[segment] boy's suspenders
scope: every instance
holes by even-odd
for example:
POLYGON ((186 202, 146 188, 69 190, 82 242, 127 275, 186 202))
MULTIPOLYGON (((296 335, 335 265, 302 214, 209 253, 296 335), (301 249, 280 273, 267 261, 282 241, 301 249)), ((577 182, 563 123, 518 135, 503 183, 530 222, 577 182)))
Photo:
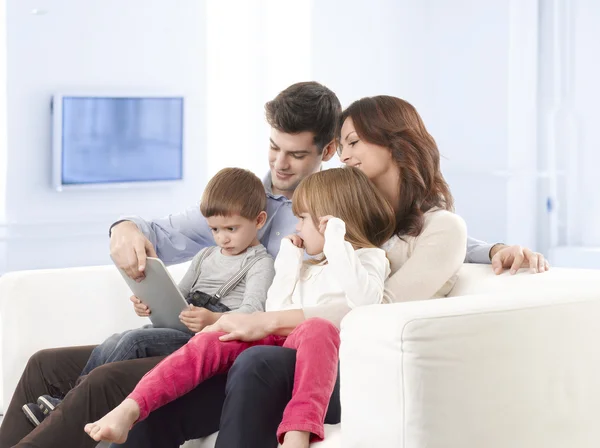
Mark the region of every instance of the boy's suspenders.
MULTIPOLYGON (((269 257, 265 253, 264 255, 258 256, 250 260, 246 265, 242 266, 238 272, 234 275, 224 284, 220 288, 214 295, 219 301, 229 293, 245 276, 249 270, 253 267, 255 263, 264 258, 269 257)), ((197 281, 201 271, 201 266, 203 262, 218 246, 210 246, 201 255, 198 266, 199 270, 197 281)))

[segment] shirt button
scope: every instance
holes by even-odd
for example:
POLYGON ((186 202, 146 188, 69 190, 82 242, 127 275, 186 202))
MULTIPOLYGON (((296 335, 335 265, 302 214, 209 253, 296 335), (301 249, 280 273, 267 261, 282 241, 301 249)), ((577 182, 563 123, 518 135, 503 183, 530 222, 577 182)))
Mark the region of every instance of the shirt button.
POLYGON ((276 235, 279 236, 280 234, 280 232, 276 232, 276 235))

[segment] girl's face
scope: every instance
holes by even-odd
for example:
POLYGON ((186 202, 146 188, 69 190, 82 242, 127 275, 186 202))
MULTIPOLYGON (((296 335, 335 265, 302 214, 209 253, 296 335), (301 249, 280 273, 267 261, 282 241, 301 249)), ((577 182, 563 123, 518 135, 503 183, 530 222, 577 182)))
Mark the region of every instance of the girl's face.
POLYGON ((301 213, 299 217, 299 221, 296 227, 296 232, 303 240, 306 253, 312 256, 317 255, 323 252, 324 242, 324 236, 320 233, 318 228, 314 223, 309 213, 301 213))
POLYGON ((393 169, 396 165, 392 158, 391 151, 387 148, 362 141, 356 132, 351 118, 347 118, 344 122, 342 128, 338 152, 340 159, 345 165, 359 168, 373 181, 384 175, 388 170, 393 169))

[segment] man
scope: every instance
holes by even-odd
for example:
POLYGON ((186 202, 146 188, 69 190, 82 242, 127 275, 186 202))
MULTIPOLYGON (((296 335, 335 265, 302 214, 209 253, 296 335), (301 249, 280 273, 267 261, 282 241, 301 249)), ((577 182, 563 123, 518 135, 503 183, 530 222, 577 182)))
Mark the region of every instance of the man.
MULTIPOLYGON (((215 377, 203 383, 183 397, 165 406, 133 428, 124 447, 177 447, 186 440, 206 436, 220 429, 217 447, 224 448, 277 446, 275 435, 285 406, 291 397, 295 363, 295 351, 279 347, 253 347, 240 356, 228 374, 215 377)), ((94 347, 73 347, 38 352, 30 359, 0 428, 0 448, 17 447, 51 448, 68 446, 93 447, 95 443, 82 431, 85 423, 97 420, 122 401, 141 377, 163 358, 158 357, 108 364, 92 371, 80 384, 67 394, 94 347), (39 395, 52 394, 66 395, 61 405, 25 438, 31 428, 19 409, 24 403, 36 401, 39 395)), ((322 162, 330 160, 336 152, 335 138, 341 110, 339 101, 333 92, 317 82, 293 84, 266 105, 267 120, 271 126, 269 158, 270 173, 264 181, 267 198, 268 220, 258 237, 273 257, 278 252, 281 238, 294 231, 296 220, 292 213, 290 200, 296 187, 303 178, 321 169, 322 162)), ((181 213, 150 222, 137 217, 129 217, 114 224, 111 230, 111 253, 116 263, 133 278, 143 278, 147 256, 158 256, 168 264, 191 259, 203 247, 213 244, 211 232, 196 205, 181 213)), ((512 271, 529 265, 538 272, 548 267, 542 255, 516 246, 492 245, 472 239, 468 241, 467 262, 491 263, 497 273, 508 267, 512 271)), ((337 385, 325 422, 335 424, 341 420, 337 385)), ((241 335, 250 335, 262 330, 248 320, 241 320, 235 331, 241 335)), ((136 308, 150 311, 138 302, 136 308)), ((205 325, 214 323, 208 318, 205 325)))

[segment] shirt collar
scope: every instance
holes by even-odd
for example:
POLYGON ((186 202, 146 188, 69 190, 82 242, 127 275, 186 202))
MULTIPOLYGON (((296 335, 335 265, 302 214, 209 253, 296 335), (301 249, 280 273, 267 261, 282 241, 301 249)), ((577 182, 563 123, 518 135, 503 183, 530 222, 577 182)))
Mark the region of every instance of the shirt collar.
POLYGON ((271 198, 290 202, 292 201, 284 196, 285 195, 274 194, 272 190, 272 181, 271 174, 269 171, 263 179, 263 183, 267 196, 271 197, 271 198))

